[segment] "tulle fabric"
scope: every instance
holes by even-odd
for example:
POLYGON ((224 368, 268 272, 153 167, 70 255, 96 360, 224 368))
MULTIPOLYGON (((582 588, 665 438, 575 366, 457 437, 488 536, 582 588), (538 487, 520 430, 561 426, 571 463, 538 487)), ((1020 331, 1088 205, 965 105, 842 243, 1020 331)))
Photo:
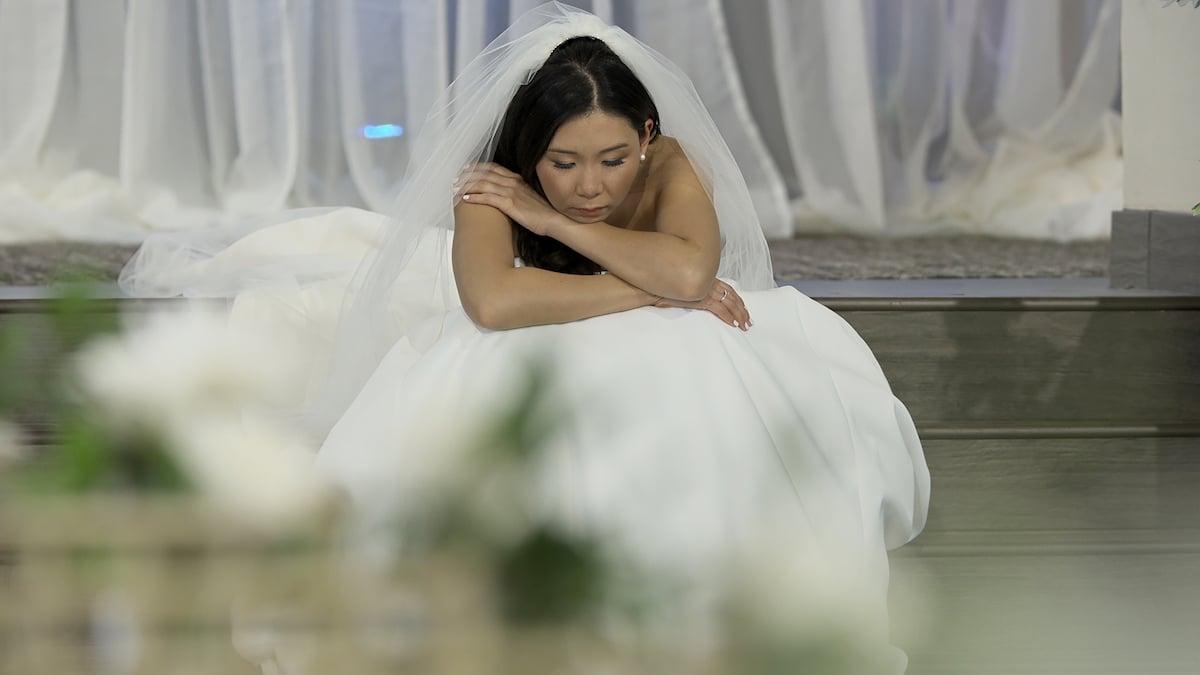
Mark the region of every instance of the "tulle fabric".
POLYGON ((365 527, 421 512, 418 500, 452 477, 487 426, 519 393, 532 365, 550 368, 550 395, 560 406, 554 432, 532 477, 530 516, 566 530, 599 537, 631 566, 691 579, 702 597, 736 563, 768 563, 794 571, 804 559, 835 561, 847 587, 870 608, 863 616, 875 645, 887 645, 887 549, 911 540, 924 526, 930 479, 912 419, 894 396, 867 346, 839 316, 790 288, 775 288, 767 249, 749 192, 732 156, 686 77, 657 53, 590 14, 554 3, 527 12, 466 69, 439 101, 416 141, 409 169, 387 215, 354 209, 308 210, 207 234, 183 233, 150 239, 121 276, 131 294, 233 297, 232 319, 241 324, 260 324, 311 353, 309 385, 295 404, 322 443, 317 462, 351 494, 365 527), (453 183, 466 164, 490 157, 497 127, 513 93, 563 40, 587 34, 602 38, 645 84, 660 111, 664 132, 678 140, 715 203, 723 241, 719 275, 737 287, 755 322, 748 333, 729 327, 707 312, 649 307, 563 324, 494 332, 476 327, 460 307, 449 256, 453 233, 453 183))
MULTIPOLYGON (((408 171, 390 201, 387 223, 380 225, 360 262, 317 247, 310 255, 296 255, 294 250, 243 255, 233 244, 270 228, 277 233, 263 238, 273 242, 292 221, 314 215, 309 211, 235 225, 204 233, 187 232, 149 238, 121 275, 120 285, 131 295, 227 296, 251 288, 262 294, 273 288, 285 293, 314 284, 340 283, 346 290, 331 343, 327 381, 313 388, 320 396, 305 403, 305 416, 318 428, 326 428, 338 418, 393 343, 415 325, 445 312, 457 302, 447 251, 453 226, 453 182, 469 163, 491 159, 498 127, 509 101, 558 44, 573 36, 590 35, 604 40, 645 85, 659 109, 663 132, 677 139, 715 203, 723 244, 719 274, 752 291, 774 287, 769 254, 749 191, 729 150, 687 76, 668 60, 618 27, 608 25, 590 13, 552 2, 523 14, 462 71, 452 85, 439 97, 414 144, 408 171), (422 262, 414 263, 414 253, 420 249, 422 262)), ((417 342, 423 349, 436 335, 417 342)))
POLYGON ((420 554, 423 532, 430 532, 429 505, 456 491, 517 401, 524 401, 534 373, 542 387, 531 414, 548 429, 519 476, 491 471, 460 507, 479 514, 488 536, 514 543, 536 526, 600 544, 619 577, 657 579, 654 611, 671 617, 667 626, 701 653, 715 645, 706 630, 720 611, 718 601, 750 575, 792 609, 797 640, 811 639, 802 626, 828 627, 845 623, 854 648, 880 654, 887 665, 869 673, 902 674, 906 657, 890 643, 888 550, 910 541, 924 526, 931 482, 915 427, 864 342, 839 316, 789 287, 741 292, 755 324, 748 333, 729 327, 705 312, 647 307, 570 323, 494 332, 476 327, 459 307, 437 319, 439 339, 427 349, 401 338, 327 437, 317 463, 352 496, 360 528, 351 539, 369 550, 390 541, 389 550, 420 554))

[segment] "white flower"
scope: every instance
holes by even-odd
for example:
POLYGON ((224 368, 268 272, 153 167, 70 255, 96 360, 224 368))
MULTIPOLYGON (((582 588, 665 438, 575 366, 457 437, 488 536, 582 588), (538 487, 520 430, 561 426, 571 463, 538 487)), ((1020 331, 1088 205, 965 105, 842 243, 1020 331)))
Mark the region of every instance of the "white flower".
POLYGON ((190 484, 223 509, 253 525, 270 528, 287 527, 315 513, 328 499, 331 489, 314 467, 314 451, 296 426, 285 426, 275 413, 296 401, 298 391, 302 394, 305 366, 290 340, 230 323, 222 312, 191 305, 184 311, 155 313, 141 319, 119 335, 96 340, 80 351, 77 373, 80 392, 105 423, 118 430, 149 434, 171 452, 190 484))
POLYGON ((217 409, 236 410, 247 406, 284 404, 301 388, 299 355, 290 348, 290 343, 230 326, 221 312, 190 305, 186 311, 158 312, 142 318, 120 335, 98 339, 81 349, 78 362, 78 381, 82 392, 107 422, 119 428, 132 428, 159 434, 167 432, 174 423, 195 413, 217 409))
POLYGON ((315 456, 302 437, 279 424, 262 416, 246 415, 239 419, 226 415, 194 415, 176 426, 167 441, 185 473, 200 493, 214 500, 217 506, 231 515, 253 526, 277 531, 312 521, 333 496, 332 486, 315 465, 315 456))
POLYGON ((826 659, 835 654, 841 672, 883 672, 891 666, 880 666, 883 670, 855 670, 863 663, 890 663, 903 656, 889 642, 885 583, 867 569, 862 555, 836 552, 816 546, 791 547, 778 543, 757 548, 752 560, 746 559, 732 580, 730 600, 742 634, 741 639, 757 648, 788 653, 799 659, 826 659))

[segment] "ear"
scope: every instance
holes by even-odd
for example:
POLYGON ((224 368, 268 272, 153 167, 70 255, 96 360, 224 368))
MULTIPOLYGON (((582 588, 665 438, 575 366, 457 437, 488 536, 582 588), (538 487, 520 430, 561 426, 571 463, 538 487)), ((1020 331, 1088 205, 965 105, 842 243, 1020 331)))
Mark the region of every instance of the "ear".
POLYGON ((641 152, 644 153, 647 149, 651 139, 651 135, 654 129, 654 120, 649 118, 644 122, 641 146, 641 152))

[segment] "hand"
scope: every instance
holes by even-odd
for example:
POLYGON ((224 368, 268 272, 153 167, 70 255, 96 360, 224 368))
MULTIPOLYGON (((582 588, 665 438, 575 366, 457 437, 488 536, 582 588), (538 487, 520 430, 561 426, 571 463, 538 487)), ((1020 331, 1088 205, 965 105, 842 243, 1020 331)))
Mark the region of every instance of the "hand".
POLYGON ((461 174, 455 186, 456 194, 461 194, 463 200, 473 204, 483 204, 497 208, 518 224, 538 235, 547 235, 552 227, 566 217, 549 206, 548 202, 524 182, 521 176, 495 163, 480 163, 474 165, 461 174))
POLYGON ((703 299, 696 301, 681 301, 662 298, 654 306, 663 307, 673 307, 705 310, 711 312, 724 322, 746 332, 752 325, 749 314, 740 295, 726 282, 716 279, 707 295, 703 299))

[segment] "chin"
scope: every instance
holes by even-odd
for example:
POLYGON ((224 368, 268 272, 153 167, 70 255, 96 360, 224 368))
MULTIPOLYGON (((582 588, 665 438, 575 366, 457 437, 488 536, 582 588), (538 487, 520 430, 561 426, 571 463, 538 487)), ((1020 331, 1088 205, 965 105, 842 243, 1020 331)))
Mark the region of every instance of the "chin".
POLYGON ((593 216, 585 216, 572 210, 565 211, 559 211, 572 221, 583 224, 593 223, 602 221, 609 215, 610 211, 606 209, 593 216))

